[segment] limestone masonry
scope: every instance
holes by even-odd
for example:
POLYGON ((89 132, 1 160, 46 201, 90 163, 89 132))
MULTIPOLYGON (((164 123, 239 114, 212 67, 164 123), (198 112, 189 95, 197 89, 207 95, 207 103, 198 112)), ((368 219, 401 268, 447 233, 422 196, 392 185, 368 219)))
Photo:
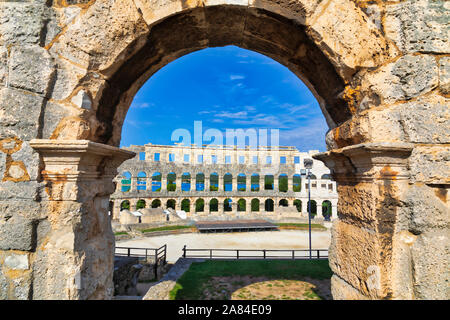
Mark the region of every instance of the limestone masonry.
POLYGON ((321 217, 332 218, 336 217, 337 203, 337 194, 336 183, 332 181, 329 169, 323 163, 311 158, 318 151, 300 152, 294 147, 262 147, 254 149, 248 147, 241 149, 231 146, 218 147, 214 146, 197 147, 193 146, 168 146, 148 144, 144 146, 132 146, 124 149, 137 153, 135 157, 124 162, 118 169, 121 174, 116 178, 116 192, 112 194, 113 206, 113 218, 128 223, 139 223, 139 218, 131 215, 130 211, 120 212, 124 209, 136 210, 143 208, 170 208, 187 211, 187 218, 209 216, 242 217, 249 214, 272 213, 273 218, 279 214, 295 217, 307 217, 308 183, 305 169, 302 177, 301 172, 304 158, 313 160, 311 187, 311 212, 321 217))
MULTIPOLYGON (((267 55, 290 69, 308 86, 317 99, 330 129, 326 136, 327 151, 313 156, 328 167, 336 184, 339 197, 333 228, 329 262, 333 272, 332 291, 334 299, 449 299, 450 259, 449 249, 450 123, 450 46, 449 1, 435 0, 95 0, 0 1, 0 299, 111 299, 113 292, 113 265, 114 237, 109 216, 110 196, 118 189, 113 180, 121 163, 136 156, 133 152, 119 149, 122 125, 135 93, 156 71, 185 54, 208 47, 235 45, 267 55)), ((219 165, 216 171, 226 173, 219 165)))

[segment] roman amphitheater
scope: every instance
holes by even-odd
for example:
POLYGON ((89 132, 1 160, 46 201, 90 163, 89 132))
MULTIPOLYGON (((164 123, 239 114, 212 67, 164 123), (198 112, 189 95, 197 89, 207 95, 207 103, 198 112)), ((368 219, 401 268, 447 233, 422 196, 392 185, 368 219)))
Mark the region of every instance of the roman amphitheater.
MULTIPOLYGON (((450 127, 449 103, 450 91, 449 0, 364 1, 357 0, 54 0, 50 1, 0 1, 0 201, 0 299, 111 299, 113 292, 114 251, 115 241, 108 215, 110 196, 117 190, 113 180, 123 162, 135 156, 133 152, 120 149, 122 126, 135 94, 152 75, 172 61, 189 53, 209 47, 234 45, 266 55, 287 67, 307 85, 318 101, 329 128, 326 138, 327 152, 313 155, 330 169, 339 197, 332 233, 329 261, 332 270, 331 287, 334 299, 449 299, 449 205, 450 167, 449 163, 450 127)), ((242 170, 233 169, 233 179, 242 170)), ((221 176, 229 171, 214 170, 221 176)))
MULTIPOLYGON (((266 216, 273 219, 280 217, 306 217, 308 198, 308 182, 303 164, 304 159, 312 159, 312 155, 319 151, 300 152, 294 147, 265 147, 239 149, 235 146, 165 146, 148 144, 144 146, 132 146, 124 149, 136 153, 135 157, 124 162, 118 169, 121 173, 116 179, 116 190, 111 197, 113 204, 112 216, 114 220, 120 220, 123 225, 156 220, 150 217, 133 216, 131 212, 146 208, 170 208, 187 214, 183 218, 197 219, 207 217, 223 218, 250 217, 261 217, 266 216), (302 169, 305 174, 301 175, 302 169)), ((337 203, 336 183, 332 181, 329 170, 319 161, 313 159, 313 168, 311 172, 311 212, 315 215, 323 216, 328 219, 336 217, 337 203)))

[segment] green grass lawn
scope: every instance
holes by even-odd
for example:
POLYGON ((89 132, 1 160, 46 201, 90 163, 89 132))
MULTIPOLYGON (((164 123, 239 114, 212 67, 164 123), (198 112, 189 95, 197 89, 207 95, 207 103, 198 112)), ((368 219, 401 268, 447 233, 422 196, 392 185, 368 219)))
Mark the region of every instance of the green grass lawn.
POLYGON ((210 260, 200 263, 193 263, 188 270, 178 280, 175 286, 170 293, 171 300, 201 300, 203 292, 203 285, 214 277, 246 276, 259 277, 265 277, 273 279, 290 280, 300 280, 306 277, 319 280, 330 279, 333 274, 328 264, 328 260, 239 260, 231 261, 210 260))
POLYGON ((193 228, 192 226, 180 225, 174 225, 172 226, 157 227, 155 228, 145 229, 139 230, 143 233, 154 232, 163 231, 167 231, 176 230, 193 228))
MULTIPOLYGON (((280 227, 291 227, 297 229, 303 230, 307 230, 309 229, 309 225, 306 223, 278 223, 276 224, 280 227)), ((327 228, 320 224, 317 224, 311 223, 311 229, 320 230, 327 230, 327 228)))
POLYGON ((126 235, 129 233, 122 231, 124 232, 118 232, 114 233, 115 236, 122 235, 126 235))

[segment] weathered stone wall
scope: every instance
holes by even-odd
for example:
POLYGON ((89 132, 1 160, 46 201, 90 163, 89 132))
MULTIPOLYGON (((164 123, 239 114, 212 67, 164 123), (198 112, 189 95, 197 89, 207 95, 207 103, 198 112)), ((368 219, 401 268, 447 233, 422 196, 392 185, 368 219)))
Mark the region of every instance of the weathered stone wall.
MULTIPOLYGON (((131 211, 136 210, 139 201, 145 201, 145 207, 149 208, 155 200, 160 202, 160 207, 167 208, 169 200, 175 202, 175 210, 182 210, 182 201, 189 200, 188 217, 193 218, 206 215, 248 215, 253 212, 279 214, 290 212, 292 216, 300 217, 302 212, 307 212, 308 194, 308 182, 303 160, 308 159, 313 160, 311 187, 311 200, 317 203, 317 216, 322 216, 322 204, 326 201, 330 202, 332 218, 337 217, 337 194, 336 183, 331 180, 330 171, 323 163, 311 158, 317 151, 299 152, 295 147, 247 148, 222 147, 168 146, 146 144, 145 146, 132 146, 124 149, 137 153, 135 157, 124 162, 118 169, 120 173, 116 178, 116 191, 110 196, 113 202, 112 219, 119 219, 123 201, 128 201, 131 211), (182 188, 183 174, 189 174, 189 190, 182 188), (175 190, 168 190, 169 174, 177 175, 172 184, 176 186, 175 190), (265 176, 273 177, 272 189, 265 188, 265 176), (218 210, 210 211, 210 200, 218 200, 218 210), (204 210, 197 212, 195 203, 201 199, 204 203, 204 210), (231 211, 224 212, 224 200, 231 201, 231 211), (268 200, 273 201, 273 210, 267 210, 264 203, 268 200), (251 202, 255 199, 259 202, 257 210, 252 209, 251 202), (203 186, 198 186, 197 175, 203 175, 203 186), (245 208, 238 208, 237 201, 245 199, 245 208), (225 188, 225 174, 230 177, 229 188, 225 188), (290 209, 296 209, 295 200, 300 200, 299 211, 290 209), (284 188, 280 187, 282 178, 287 182, 284 188), (124 176, 125 172, 130 175, 129 180, 124 176), (300 175, 301 170, 305 171, 305 175, 300 175), (210 189, 215 184, 216 190, 210 189), (294 182, 294 174, 298 178, 294 182), (160 156, 155 161, 155 155, 160 156), (203 161, 198 161, 199 155, 203 161), (229 163, 225 162, 228 156, 229 163), (172 162, 169 155, 173 156, 172 162), (212 156, 216 157, 214 162, 212 156)), ((131 221, 137 219, 131 217, 131 221)))
POLYGON ((0 1, 0 202, 0 299, 93 299, 110 298, 112 294, 113 238, 107 215, 109 195, 114 191, 112 180, 120 163, 133 155, 112 147, 119 145, 122 123, 135 93, 152 74, 174 59, 201 48, 233 44, 265 54, 287 66, 305 82, 316 96, 331 129, 326 138, 329 152, 318 156, 332 169, 339 186, 339 219, 335 222, 330 263, 333 269, 333 294, 335 298, 387 298, 448 299, 449 223, 448 189, 449 185, 449 47, 448 0, 369 1, 335 0, 311 0, 281 1, 259 0, 147 1, 141 0, 37 1, 0 1))

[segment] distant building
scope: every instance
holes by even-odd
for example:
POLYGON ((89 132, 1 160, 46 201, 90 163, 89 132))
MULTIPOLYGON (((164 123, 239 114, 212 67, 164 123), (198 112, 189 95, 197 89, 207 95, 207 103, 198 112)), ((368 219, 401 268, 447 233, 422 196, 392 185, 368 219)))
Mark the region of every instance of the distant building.
POLYGON ((188 218, 211 216, 227 217, 282 214, 292 216, 307 217, 308 187, 308 180, 300 174, 303 168, 303 160, 307 158, 313 160, 311 187, 311 210, 318 217, 335 218, 338 198, 335 180, 331 180, 330 172, 322 163, 311 158, 317 151, 300 152, 294 147, 265 147, 240 149, 234 146, 187 146, 175 145, 171 146, 147 144, 143 146, 132 146, 124 149, 136 152, 136 157, 125 162, 119 168, 120 173, 116 178, 117 188, 111 199, 113 203, 113 219, 118 219, 121 210, 126 209, 133 211, 143 208, 171 208, 177 211, 185 210, 188 218))

